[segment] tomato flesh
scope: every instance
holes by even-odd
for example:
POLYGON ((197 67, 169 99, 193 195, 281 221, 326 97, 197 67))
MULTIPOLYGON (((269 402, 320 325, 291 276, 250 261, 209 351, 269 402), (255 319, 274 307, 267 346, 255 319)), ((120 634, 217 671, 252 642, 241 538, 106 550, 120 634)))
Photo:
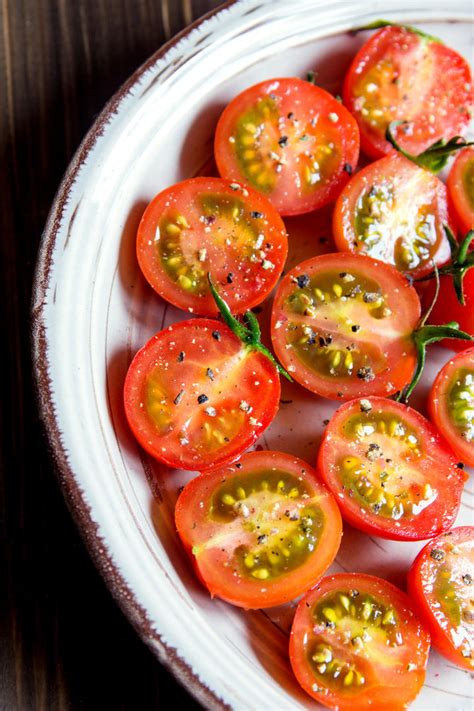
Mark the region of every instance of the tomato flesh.
POLYGON ((472 78, 468 63, 458 53, 441 43, 424 38, 404 28, 392 26, 380 30, 365 43, 355 57, 345 79, 343 91, 344 102, 356 119, 360 128, 362 149, 374 159, 389 153, 392 147, 385 137, 386 128, 391 121, 399 120, 408 122, 397 134, 397 139, 402 148, 411 153, 417 155, 441 138, 449 139, 464 132, 469 123, 472 103, 472 78))
POLYGON ((208 277, 210 273, 221 294, 234 313, 241 313, 262 302, 274 287, 282 271, 287 255, 287 237, 283 221, 270 203, 259 193, 221 179, 200 177, 184 181, 164 190, 155 197, 145 211, 138 230, 137 241, 137 257, 143 273, 150 284, 161 296, 180 308, 196 313, 215 316, 218 312, 209 288, 208 277))
POLYGON ((280 384, 276 369, 265 356, 244 346, 228 327, 214 320, 196 319, 175 324, 155 335, 137 354, 129 367, 124 388, 125 411, 132 431, 142 446, 155 458, 171 466, 195 471, 234 459, 252 444, 275 416, 279 406, 280 384))
POLYGON ((469 230, 474 229, 474 147, 468 147, 459 152, 449 174, 447 182, 448 194, 460 233, 463 237, 469 230))
POLYGON ((318 480, 316 472, 300 459, 280 452, 259 451, 246 454, 235 464, 202 474, 188 483, 179 497, 176 508, 176 523, 179 534, 194 563, 199 576, 212 594, 246 609, 267 607, 287 602, 303 592, 323 574, 336 555, 342 534, 341 518, 333 497, 318 480))
POLYGON ((414 277, 422 277, 433 270, 433 260, 439 267, 450 259, 450 247, 442 225, 451 224, 448 208, 446 187, 438 178, 413 163, 397 152, 393 152, 388 156, 369 165, 357 173, 344 188, 337 200, 333 216, 334 236, 338 250, 364 254, 379 259, 414 277))
POLYGON ((356 166, 359 152, 359 138, 356 122, 347 110, 326 91, 298 78, 281 78, 263 82, 242 92, 225 109, 218 123, 215 139, 215 157, 220 174, 227 179, 242 181, 265 194, 282 215, 298 214, 317 209, 333 200, 356 166))
POLYGON ((294 673, 304 690, 325 706, 343 711, 357 709, 403 709, 415 698, 423 683, 429 648, 429 637, 417 619, 407 596, 388 582, 375 577, 362 574, 339 574, 323 578, 300 602, 295 615, 290 638, 290 658, 294 673))
POLYGON ((451 446, 457 457, 470 466, 474 466, 474 347, 460 353, 445 364, 435 379, 430 393, 429 402, 430 417, 451 446))
POLYGON ((315 257, 302 263, 289 272, 281 282, 275 298, 272 314, 272 339, 276 353, 284 366, 298 382, 310 390, 325 397, 336 399, 348 399, 363 394, 392 394, 408 382, 415 366, 415 348, 411 336, 420 316, 420 304, 415 291, 397 271, 365 256, 332 254, 315 257))
POLYGON ((325 482, 335 496, 342 510, 343 517, 356 527, 379 536, 395 540, 420 540, 434 536, 450 527, 458 511, 465 477, 453 454, 429 422, 413 409, 394 401, 375 397, 365 400, 356 400, 345 404, 333 416, 324 434, 318 457, 319 467, 325 482))
POLYGON ((408 586, 410 595, 422 620, 430 631, 433 643, 437 650, 455 664, 472 672, 474 668, 474 535, 474 527, 466 526, 453 529, 427 544, 415 559, 408 576, 408 586))

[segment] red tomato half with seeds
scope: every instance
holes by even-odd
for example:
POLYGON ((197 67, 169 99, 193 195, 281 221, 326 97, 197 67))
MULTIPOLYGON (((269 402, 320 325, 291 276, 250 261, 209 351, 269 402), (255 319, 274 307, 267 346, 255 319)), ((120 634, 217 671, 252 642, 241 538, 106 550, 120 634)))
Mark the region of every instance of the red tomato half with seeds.
POLYGON ((430 642, 429 636, 418 620, 408 597, 396 587, 382 579, 364 574, 338 574, 323 578, 298 604, 290 635, 290 661, 297 680, 306 692, 323 705, 341 711, 402 711, 417 696, 424 682, 430 642))
POLYGON ((194 319, 174 324, 153 336, 134 358, 127 373, 124 389, 125 412, 132 431, 140 444, 154 457, 172 467, 194 470, 201 470, 235 459, 258 438, 275 416, 279 407, 280 386, 278 373, 267 357, 242 343, 227 326, 211 319, 194 319))
POLYGON ((474 347, 460 353, 449 361, 438 374, 434 382, 430 393, 428 405, 431 419, 448 442, 459 459, 469 465, 474 467, 474 347))
POLYGON ((418 155, 440 138, 449 139, 464 132, 469 123, 472 103, 472 81, 470 68, 466 60, 456 52, 435 39, 420 35, 405 27, 391 26, 380 30, 365 43, 355 57, 345 79, 343 91, 344 102, 356 119, 360 128, 362 149, 373 158, 378 158, 391 151, 391 145, 385 138, 385 130, 392 120, 408 121, 405 132, 398 130, 397 139, 402 148, 412 154, 418 155))
POLYGON ((244 455, 237 463, 201 474, 186 485, 176 504, 176 526, 184 545, 192 557, 197 573, 211 594, 246 609, 264 608, 285 603, 301 594, 321 577, 335 558, 342 535, 341 517, 333 497, 320 481, 315 470, 296 456, 272 451, 259 451, 244 455))
POLYGON ((469 230, 474 229, 474 147, 468 147, 459 152, 454 162, 447 180, 448 196, 455 215, 458 228, 462 235, 466 234, 469 230))
POLYGON ((155 291, 178 308, 205 315, 217 315, 217 308, 209 290, 208 273, 233 312, 242 313, 263 301, 277 283, 287 257, 287 238, 284 224, 277 212, 265 198, 257 192, 218 178, 199 177, 187 180, 170 187, 158 194, 147 207, 140 224, 137 237, 137 256, 142 272, 155 291))
MULTIPOLYGON (((456 294, 451 276, 441 276, 439 296, 428 318, 428 324, 445 324, 451 321, 457 322, 460 329, 474 337, 474 268, 470 268, 466 273, 463 280, 463 292, 465 301, 464 305, 460 304, 456 294)), ((445 339, 439 344, 456 351, 462 351, 471 346, 469 341, 458 339, 445 339)), ((433 300, 435 292, 435 283, 432 279, 423 297, 423 302, 426 308, 430 306, 433 300)))
POLYGON ((420 618, 429 630, 434 647, 443 655, 458 666, 472 672, 474 671, 474 633, 473 629, 474 615, 474 526, 465 526, 456 528, 431 541, 422 549, 413 563, 408 575, 408 591, 420 618))
POLYGON ((451 255, 449 244, 443 226, 452 224, 449 213, 446 186, 435 176, 417 165, 394 150, 390 155, 369 165, 357 173, 345 187, 338 197, 333 214, 333 229, 336 245, 339 250, 363 254, 379 259, 416 278, 430 273, 433 269, 433 261, 439 266, 447 262, 451 255))
POLYGON ((389 395, 403 388, 410 380, 416 364, 416 351, 412 335, 420 317, 420 303, 415 290, 401 274, 392 267, 369 258, 357 255, 336 253, 318 256, 303 262, 288 273, 280 284, 274 301, 271 326, 274 349, 281 363, 299 383, 311 391, 328 398, 347 399, 370 394, 389 395))
POLYGON ((323 479, 338 501, 343 517, 351 524, 367 533, 394 540, 421 540, 432 537, 449 529, 456 517, 466 476, 459 467, 453 453, 431 424, 415 410, 392 400, 374 397, 345 403, 333 416, 324 434, 318 457, 319 466, 323 479))
POLYGON ((215 157, 220 175, 227 179, 241 181, 265 194, 282 215, 295 215, 315 210, 335 199, 357 164, 359 152, 359 134, 356 122, 348 111, 330 94, 324 90, 298 78, 278 78, 260 83, 247 89, 231 101, 219 119, 215 137, 215 157))

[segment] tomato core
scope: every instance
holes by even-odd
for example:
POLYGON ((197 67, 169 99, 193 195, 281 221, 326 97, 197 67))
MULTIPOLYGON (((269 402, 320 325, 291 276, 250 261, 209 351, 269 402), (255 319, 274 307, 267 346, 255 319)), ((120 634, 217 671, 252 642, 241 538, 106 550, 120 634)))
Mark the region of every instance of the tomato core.
POLYGON ((374 373, 384 370, 386 360, 382 351, 374 346, 359 348, 358 340, 365 337, 360 323, 367 323, 367 316, 381 322, 392 314, 387 304, 378 284, 374 281, 361 275, 345 272, 329 271, 309 277, 301 276, 296 279, 295 289, 288 295, 285 304, 288 316, 288 343, 302 362, 312 370, 325 375, 349 380, 354 372, 359 379, 368 381, 374 377, 374 373), (312 328, 311 320, 323 311, 328 322, 327 330, 321 334, 320 328, 312 328), (331 328, 331 323, 337 324, 337 328, 331 328))
POLYGON ((369 417, 361 414, 350 417, 344 425, 344 431, 347 438, 358 441, 365 449, 364 441, 368 445, 363 458, 352 456, 341 458, 336 466, 338 475, 341 483, 361 506, 366 506, 379 516, 396 520, 405 517, 415 516, 436 499, 438 493, 427 483, 419 483, 423 478, 416 474, 416 463, 421 457, 421 444, 417 431, 397 415, 377 412, 369 417), (398 462, 401 458, 405 462, 403 478, 400 475, 398 462))
POLYGON ((324 524, 324 518, 320 509, 313 504, 301 507, 301 498, 310 499, 310 489, 305 483, 288 472, 271 470, 264 470, 242 477, 238 475, 228 479, 213 493, 211 504, 210 519, 233 528, 237 517, 244 531, 254 535, 251 543, 239 546, 235 552, 241 574, 259 580, 273 579, 302 565, 313 551, 315 547, 324 524), (272 512, 284 506, 284 516, 279 520, 277 529, 272 512))
POLYGON ((363 655, 366 643, 370 641, 372 656, 375 651, 372 647, 377 647, 381 656, 386 646, 395 646, 401 643, 402 637, 398 627, 400 621, 393 607, 385 604, 368 593, 361 593, 356 589, 342 589, 328 594, 321 599, 312 611, 315 633, 313 643, 307 647, 307 657, 316 679, 334 691, 340 690, 349 691, 351 687, 363 687, 366 683, 367 667, 363 655), (329 640, 328 629, 334 630, 334 634, 348 639, 355 654, 350 655, 343 651, 337 642, 333 647, 329 640), (317 629, 321 629, 321 634, 317 635, 317 629))

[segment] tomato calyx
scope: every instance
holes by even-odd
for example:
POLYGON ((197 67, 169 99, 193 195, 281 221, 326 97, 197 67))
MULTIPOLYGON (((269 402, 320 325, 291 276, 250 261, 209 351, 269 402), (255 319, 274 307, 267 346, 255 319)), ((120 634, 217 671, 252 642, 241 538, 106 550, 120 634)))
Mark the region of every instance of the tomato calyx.
POLYGON ((227 303, 219 294, 212 280, 210 273, 208 273, 208 280, 211 293, 222 317, 226 324, 232 331, 250 350, 254 350, 263 354, 275 367, 278 373, 285 377, 290 382, 294 382, 289 374, 277 361, 271 352, 261 341, 261 330, 257 319, 253 312, 249 310, 243 316, 246 325, 242 324, 238 319, 234 317, 227 303))
POLYGON ((448 140, 442 138, 432 144, 424 151, 418 155, 414 155, 403 149, 397 141, 394 135, 394 131, 401 126, 408 126, 411 122, 400 120, 390 121, 387 127, 385 134, 386 140, 400 153, 418 166, 427 170, 434 174, 439 173, 446 165, 449 158, 453 153, 469 146, 474 145, 473 141, 466 141, 462 136, 455 136, 448 140))
POLYGON ((434 42, 440 44, 444 44, 441 39, 433 35, 431 35, 413 26, 380 19, 366 25, 357 28, 353 30, 353 34, 363 31, 381 29, 387 27, 397 27, 417 35, 424 40, 428 42, 434 42))
POLYGON ((427 345, 446 339, 453 338, 464 340, 473 341, 474 339, 471 335, 461 330, 458 323, 454 321, 439 325, 425 325, 438 298, 440 286, 439 271, 433 262, 434 269, 433 273, 436 279, 436 290, 431 304, 421 320, 419 325, 414 331, 412 335, 415 344, 417 359, 417 364, 412 378, 410 382, 398 395, 396 400, 406 405, 408 400, 421 377, 426 361, 426 349, 427 345))
MULTIPOLYGON (((439 275, 453 276, 453 286, 459 303, 463 306, 465 305, 465 299, 463 287, 463 280, 466 273, 470 268, 474 266, 474 252, 469 252, 470 246, 474 239, 474 230, 469 230, 460 243, 458 243, 448 225, 444 225, 443 227, 450 245, 451 253, 451 259, 449 263, 438 269, 439 275)), ((434 271, 427 275, 416 280, 421 281, 429 280, 437 276, 434 271)))

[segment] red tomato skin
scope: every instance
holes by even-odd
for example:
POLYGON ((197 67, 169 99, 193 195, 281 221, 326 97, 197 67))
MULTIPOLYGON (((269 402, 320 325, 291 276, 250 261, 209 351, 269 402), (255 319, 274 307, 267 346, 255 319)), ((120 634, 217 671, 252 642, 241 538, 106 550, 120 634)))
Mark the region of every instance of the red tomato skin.
POLYGON ((474 196, 469 199, 464 182, 465 171, 474 164, 474 147, 470 146, 459 152, 451 168, 447 181, 448 196, 453 213, 454 214, 459 232, 463 236, 470 230, 474 229, 474 196))
MULTIPOLYGON (((355 174, 341 192, 335 204, 333 215, 333 234, 337 249, 342 252, 349 252, 363 254, 363 251, 354 247, 355 232, 353 224, 355 209, 360 193, 370 184, 384 176, 398 176, 399 181, 406 180, 415 175, 423 175, 423 179, 433 212, 436 216, 437 239, 431 258, 417 267, 406 271, 415 279, 429 274, 433 269, 433 259, 438 267, 449 261, 451 254, 448 240, 444 231, 443 224, 454 228, 454 222, 449 210, 446 186, 434 175, 417 166, 394 149, 387 155, 363 168, 355 174)), ((381 257, 381 261, 388 261, 381 257)))
POLYGON ((415 347, 411 335, 419 320, 421 312, 420 302, 417 293, 401 273, 391 266, 366 256, 349 254, 332 253, 311 258, 302 263, 287 273, 281 282, 276 293, 272 310, 271 334, 274 349, 277 356, 286 369, 290 369, 291 376, 304 387, 317 394, 328 399, 347 400, 358 397, 390 395, 402 389, 411 379, 416 363, 415 347), (307 271, 312 274, 312 263, 320 265, 322 269, 360 272, 366 276, 377 276, 383 289, 388 291, 397 289, 399 304, 403 302, 403 309, 397 312, 403 316, 406 329, 404 344, 390 360, 393 366, 391 370, 381 373, 373 382, 365 382, 356 378, 348 382, 316 376, 309 382, 306 372, 300 368, 296 359, 289 355, 281 336, 284 329, 277 327, 277 323, 288 320, 283 310, 283 303, 291 286, 293 275, 307 271))
POLYGON ((391 519, 384 519, 366 511, 364 514, 358 506, 354 505, 355 511, 351 506, 351 498, 343 491, 341 486, 332 473, 330 468, 332 443, 349 414, 360 412, 360 403, 358 399, 346 403, 339 408, 333 416, 323 435, 317 459, 317 466, 324 482, 336 498, 344 520, 365 533, 390 540, 413 541, 429 539, 446 531, 454 524, 461 502, 461 495, 467 476, 457 465, 458 462, 448 444, 431 423, 414 409, 394 401, 378 397, 369 397, 374 412, 379 408, 400 416, 416 427, 424 435, 423 440, 430 445, 424 447, 431 452, 436 448, 437 452, 436 461, 438 468, 443 460, 445 464, 444 477, 451 482, 444 492, 443 508, 428 506, 409 522, 401 522, 400 527, 391 519))
POLYGON ((456 370, 464 365, 469 365, 474 371, 474 347, 463 351, 447 362, 439 372, 436 377, 431 388, 428 401, 428 407, 430 418, 441 434, 447 441, 457 457, 466 464, 474 467, 474 443, 470 444, 459 435, 450 420, 446 404, 446 391, 456 370))
MULTIPOLYGON (((463 285, 463 291, 465 299, 465 305, 460 304, 453 286, 452 277, 444 275, 440 277, 440 290, 438 298, 428 318, 428 324, 445 324, 451 321, 457 322, 460 329, 474 337, 474 268, 470 268, 464 276, 463 285)), ((439 343, 444 347, 460 352, 470 348, 472 344, 470 341, 455 339, 444 339, 439 343)), ((430 282, 423 296, 424 308, 428 308, 434 298, 435 288, 434 282, 430 282)))
POLYGON ((321 481, 317 471, 299 458, 282 452, 262 450, 245 453, 237 462, 242 465, 239 470, 233 465, 215 467, 200 474, 189 482, 182 491, 176 504, 175 515, 176 527, 182 543, 191 560, 196 575, 212 597, 218 597, 233 605, 247 609, 262 609, 286 603, 300 595, 317 582, 334 560, 340 545, 342 534, 342 521, 338 507, 333 497, 321 481), (326 517, 324 536, 324 546, 318 546, 319 555, 312 557, 308 563, 286 574, 282 579, 265 584, 265 591, 261 591, 262 581, 247 581, 241 578, 231 581, 223 574, 219 575, 212 568, 212 564, 202 565, 192 550, 196 540, 193 540, 194 524, 201 525, 203 510, 199 503, 204 502, 204 509, 216 485, 233 474, 240 474, 246 470, 257 471, 272 466, 276 466, 303 477, 310 482, 314 490, 321 493, 320 504, 326 517))
MULTIPOLYGON (((215 320, 198 318, 190 320, 178 322, 155 334, 135 355, 129 367, 124 384, 124 401, 125 413, 132 432, 140 445, 154 458, 172 468, 181 468, 187 470, 205 469, 232 461, 239 457, 243 451, 252 445, 275 417, 279 407, 280 383, 276 369, 262 353, 252 352, 248 357, 252 359, 254 373, 257 367, 265 379, 265 383, 272 385, 260 394, 262 411, 258 413, 259 419, 256 426, 246 429, 243 436, 236 436, 236 441, 213 454, 192 456, 185 447, 172 442, 163 452, 163 440, 158 434, 154 436, 143 422, 140 414, 139 402, 143 380, 140 376, 140 370, 145 370, 148 363, 154 360, 156 351, 162 340, 172 335, 175 341, 183 337, 183 345, 189 345, 193 334, 188 332, 191 328, 194 333, 200 330, 211 332, 217 329, 222 335, 218 345, 226 348, 227 353, 238 352, 242 346, 241 342, 225 324, 215 320)), ((209 363, 205 362, 203 366, 203 373, 209 363)), ((241 383, 246 379, 242 376, 241 383)))
MULTIPOLYGON (((172 280, 156 255, 156 246, 154 239, 158 222, 170 204, 184 211, 190 209, 189 198, 194 194, 214 193, 240 199, 251 209, 264 215, 267 224, 263 230, 266 242, 274 247, 267 253, 273 269, 267 270, 259 265, 248 266, 243 269, 232 268, 232 264, 226 269, 222 263, 217 269, 214 262, 205 262, 203 268, 210 272, 221 296, 225 299, 233 313, 240 314, 260 304, 270 293, 278 281, 287 257, 288 245, 285 225, 279 215, 265 196, 250 188, 245 191, 231 189, 229 181, 214 177, 201 177, 186 180, 169 187, 157 194, 146 208, 139 225, 136 246, 137 259, 143 274, 150 285, 162 298, 178 308, 204 316, 217 317, 219 312, 210 291, 202 296, 189 294, 172 280), (187 203, 181 208, 178 201, 188 197, 187 203), (231 271, 234 279, 229 283, 226 278, 231 271)), ((198 240, 196 246, 202 246, 198 240)), ((220 253, 226 253, 224 248, 220 253)))
MULTIPOLYGON (((289 102, 292 93, 305 95, 302 103, 317 106, 320 112, 335 113, 339 116, 338 126, 340 126, 339 138, 343 146, 342 156, 336 173, 324 187, 305 197, 300 195, 297 200, 283 196, 277 198, 270 194, 268 198, 282 216, 298 215, 316 210, 333 201, 349 178, 349 173, 344 169, 348 164, 353 171, 358 162, 360 141, 357 123, 347 109, 328 92, 308 82, 295 77, 290 77, 267 80, 248 88, 232 100, 224 110, 218 122, 215 135, 214 148, 216 162, 220 175, 224 178, 249 185, 228 145, 235 121, 241 111, 250 105, 261 96, 272 92, 285 98, 285 102, 289 102)), ((295 107, 287 106, 290 111, 295 107)))
POLYGON ((437 620, 435 613, 429 604, 424 592, 424 577, 423 568, 430 557, 430 552, 449 536, 451 541, 466 537, 474 538, 474 527, 470 526, 457 527, 437 538, 430 541, 418 554, 411 566, 407 576, 407 582, 408 594, 420 619, 430 634, 433 647, 442 655, 456 665, 472 673, 473 669, 468 663, 467 659, 463 658, 437 620))
POLYGON ((386 580, 362 573, 342 573, 325 577, 299 601, 290 635, 289 652, 292 669, 298 681, 304 690, 317 701, 325 706, 341 711, 382 711, 386 709, 393 711, 401 711, 407 708, 408 704, 416 698, 424 683, 430 644, 429 633, 420 623, 416 615, 411 601, 407 595, 386 580), (391 680, 390 685, 384 683, 384 678, 380 679, 380 684, 362 693, 357 697, 342 698, 340 694, 327 688, 322 692, 313 689, 314 677, 301 658, 301 637, 303 632, 309 625, 304 621, 310 614, 309 610, 320 596, 332 590, 353 588, 363 591, 386 600, 390 600, 397 610, 401 610, 415 647, 412 651, 411 661, 417 665, 411 672, 401 673, 391 680))
POLYGON ((431 56, 430 74, 427 78, 422 73, 423 85, 415 84, 413 93, 408 99, 410 103, 404 107, 402 98, 394 99, 394 104, 398 103, 398 109, 391 113, 390 120, 409 120, 414 129, 408 134, 397 132, 397 140, 401 147, 411 154, 418 155, 440 138, 449 139, 456 135, 462 134, 469 124, 472 101, 472 78, 469 64, 456 52, 442 43, 426 41, 410 31, 400 27, 391 26, 381 29, 368 39, 356 55, 345 77, 342 94, 344 103, 355 117, 359 125, 362 151, 375 160, 392 151, 392 146, 385 138, 385 127, 378 129, 371 126, 357 107, 357 98, 354 94, 355 85, 360 77, 372 64, 384 57, 394 56, 398 72, 403 72, 416 78, 416 54, 425 48, 431 56), (403 70, 400 60, 405 64, 403 70), (458 110, 451 109, 454 104, 458 110))

